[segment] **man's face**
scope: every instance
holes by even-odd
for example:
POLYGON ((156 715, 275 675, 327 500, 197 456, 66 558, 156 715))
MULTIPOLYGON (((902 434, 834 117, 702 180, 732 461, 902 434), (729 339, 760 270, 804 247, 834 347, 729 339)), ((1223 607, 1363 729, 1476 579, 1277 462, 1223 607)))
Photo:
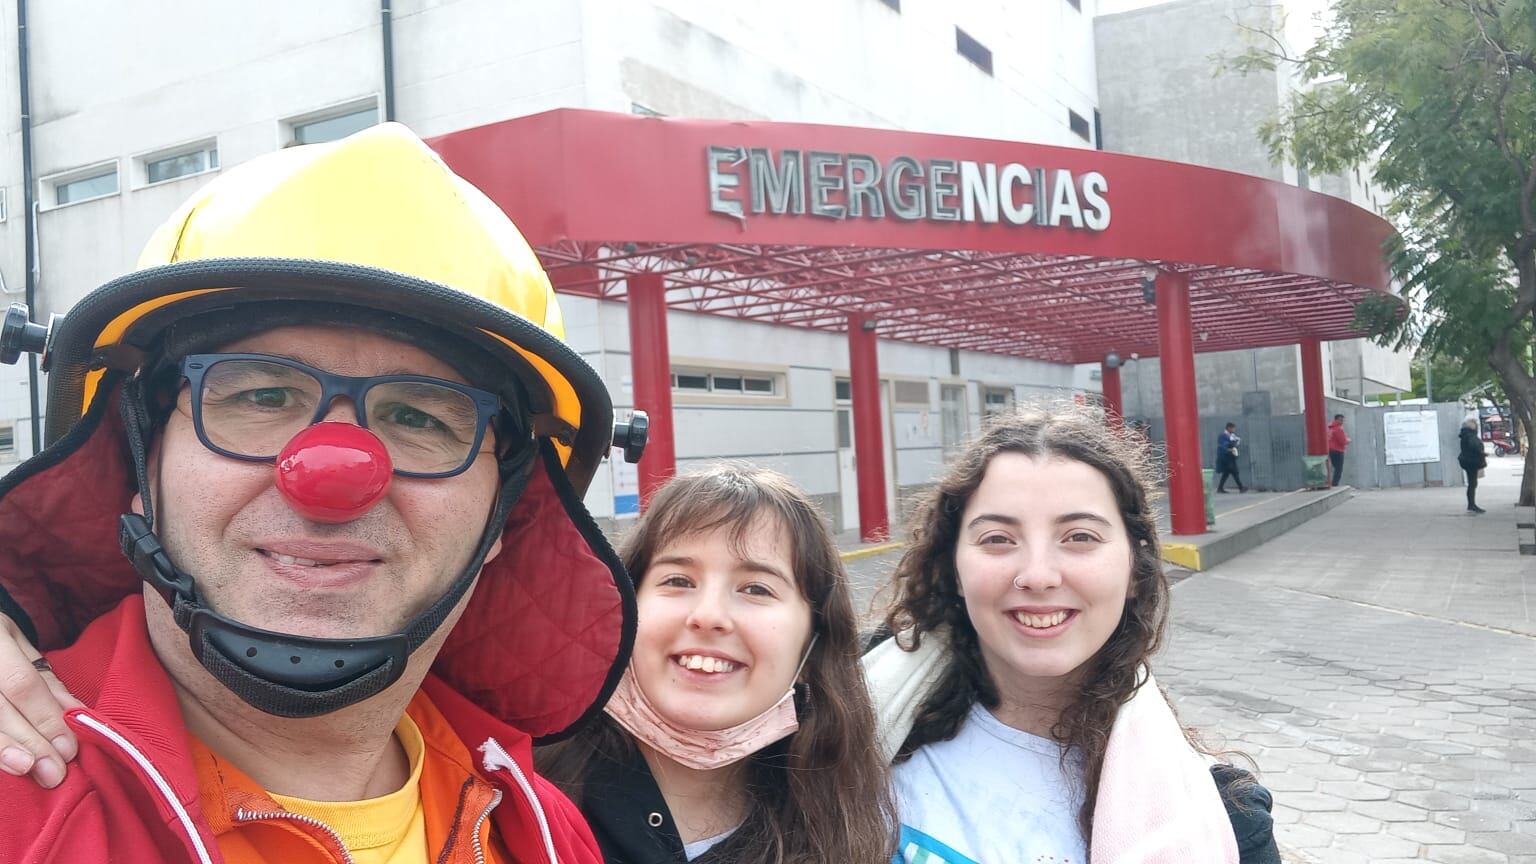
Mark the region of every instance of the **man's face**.
MULTIPOLYGON (((484 529, 499 484, 496 459, 489 446, 464 473, 446 478, 393 477, 385 498, 355 520, 338 524, 314 523, 294 512, 277 489, 273 464, 235 460, 205 449, 194 431, 188 390, 184 386, 164 431, 156 438, 149 463, 157 532, 174 562, 193 575, 207 605, 244 624, 298 636, 353 638, 392 634, 441 596, 466 567, 484 529)), ((291 358, 321 370, 348 376, 417 374, 466 383, 448 364, 413 346, 368 331, 326 326, 297 326, 271 330, 224 346, 223 351, 268 354, 291 358)), ((346 399, 336 399, 324 420, 356 423, 354 408, 346 399)))

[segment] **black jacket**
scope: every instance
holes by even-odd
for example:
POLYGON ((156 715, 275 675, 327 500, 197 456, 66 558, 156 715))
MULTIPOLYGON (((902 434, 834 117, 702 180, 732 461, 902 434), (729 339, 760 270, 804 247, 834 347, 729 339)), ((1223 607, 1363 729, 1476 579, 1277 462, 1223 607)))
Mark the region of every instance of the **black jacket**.
POLYGON ((1458 462, 1464 470, 1475 471, 1486 468, 1486 456, 1483 448, 1483 444, 1476 431, 1464 426, 1460 430, 1460 451, 1458 457, 1458 462))
POLYGON ((607 864, 669 864, 686 861, 683 844, 675 822, 643 756, 636 749, 626 763, 604 758, 595 758, 574 797, 593 831, 607 864))
POLYGON ((1213 778, 1219 790, 1233 828, 1240 857, 1240 864, 1281 864, 1281 859, 1273 832, 1272 795, 1266 788, 1258 784, 1248 772, 1230 765, 1218 764, 1211 768, 1213 778))
MULTIPOLYGON (((678 829, 643 756, 636 752, 627 763, 601 759, 595 760, 577 795, 579 807, 587 818, 602 851, 606 864, 683 864, 687 861, 678 829)), ((1211 770, 1232 824, 1242 864, 1282 864, 1273 831, 1272 794, 1253 779, 1250 773, 1229 765, 1216 765, 1211 770)), ((725 857, 716 855, 727 843, 694 860, 694 864, 728 864, 725 857)))

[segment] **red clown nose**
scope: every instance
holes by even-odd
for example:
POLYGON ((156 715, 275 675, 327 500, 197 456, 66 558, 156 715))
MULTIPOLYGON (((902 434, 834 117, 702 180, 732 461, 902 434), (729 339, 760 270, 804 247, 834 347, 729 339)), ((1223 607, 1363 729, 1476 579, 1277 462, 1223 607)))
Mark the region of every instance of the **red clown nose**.
POLYGON ((387 492, 392 474, 392 462, 382 442, 374 434, 359 426, 338 422, 323 422, 308 427, 293 437, 279 455, 276 462, 277 487, 294 511, 311 521, 323 523, 344 523, 358 518, 370 510, 387 492))

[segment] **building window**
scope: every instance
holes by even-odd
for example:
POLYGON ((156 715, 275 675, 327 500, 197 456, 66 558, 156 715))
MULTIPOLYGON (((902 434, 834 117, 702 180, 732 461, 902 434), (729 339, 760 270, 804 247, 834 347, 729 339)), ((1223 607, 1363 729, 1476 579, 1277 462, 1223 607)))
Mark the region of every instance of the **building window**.
POLYGON ((15 454, 15 429, 14 425, 8 424, 6 425, 0 425, 0 458, 6 458, 15 454))
POLYGON ((927 381, 895 380, 892 385, 893 389, 892 396, 893 402, 900 405, 927 408, 929 404, 929 390, 927 381))
POLYGON ((835 380, 835 400, 839 402, 851 402, 852 398, 851 393, 851 379, 839 378, 835 380))
POLYGON ((1092 138, 1090 126, 1088 120, 1069 108, 1069 125, 1072 132, 1087 142, 1092 143, 1092 138))
POLYGON ((140 159, 143 169, 143 180, 146 186, 216 170, 220 167, 216 142, 206 141, 192 146, 163 151, 145 156, 140 159))
POLYGON ((59 207, 119 194, 118 165, 115 161, 44 178, 42 182, 45 188, 43 198, 45 208, 59 207))
POLYGON ((960 28, 955 27, 956 51, 987 74, 992 76, 993 72, 992 52, 960 28))
POLYGON ((982 395, 984 416, 991 416, 1004 413, 1010 410, 1014 402, 1014 394, 1012 388, 985 388, 982 395))
POLYGON ((338 140, 379 123, 377 107, 372 99, 362 103, 355 103, 291 119, 284 122, 290 134, 287 146, 302 145, 338 140))
POLYGON ((965 407, 965 385, 941 385, 940 392, 941 434, 941 444, 946 451, 959 449, 965 442, 967 431, 967 421, 965 407))
POLYGON ((709 375, 701 373, 673 373, 672 378, 673 389, 699 392, 709 392, 709 375))
POLYGON ((0 223, 6 222, 8 212, 7 191, 4 187, 0 187, 0 223))
POLYGON ((711 393, 729 395, 774 396, 779 394, 779 377, 770 373, 755 373, 749 372, 688 370, 673 372, 672 377, 673 390, 690 393, 711 393))
POLYGON ((881 3, 891 9, 899 13, 901 10, 901 5, 900 0, 880 0, 881 3))

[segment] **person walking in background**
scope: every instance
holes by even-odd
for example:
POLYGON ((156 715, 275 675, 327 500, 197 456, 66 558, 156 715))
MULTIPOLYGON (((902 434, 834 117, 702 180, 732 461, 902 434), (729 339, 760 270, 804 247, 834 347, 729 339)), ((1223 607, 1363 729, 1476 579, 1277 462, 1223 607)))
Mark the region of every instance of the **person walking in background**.
POLYGON ((1229 476, 1237 483, 1239 493, 1247 491, 1240 477, 1237 460, 1241 440, 1236 431, 1236 424, 1229 421, 1218 438, 1216 456, 1216 467, 1219 477, 1216 491, 1222 493, 1227 491, 1224 487, 1229 476))
POLYGON ((1460 447, 1458 461, 1466 476, 1467 511, 1478 515, 1487 511, 1476 504, 1476 491, 1479 478, 1487 463, 1483 445, 1478 432, 1479 420, 1475 415, 1465 419, 1459 432, 1460 447))
POLYGON ((1340 486, 1343 468, 1345 451, 1350 440, 1343 428, 1344 414, 1336 414, 1328 428, 1327 442, 1329 459, 1332 466, 1331 487, 1340 486))

